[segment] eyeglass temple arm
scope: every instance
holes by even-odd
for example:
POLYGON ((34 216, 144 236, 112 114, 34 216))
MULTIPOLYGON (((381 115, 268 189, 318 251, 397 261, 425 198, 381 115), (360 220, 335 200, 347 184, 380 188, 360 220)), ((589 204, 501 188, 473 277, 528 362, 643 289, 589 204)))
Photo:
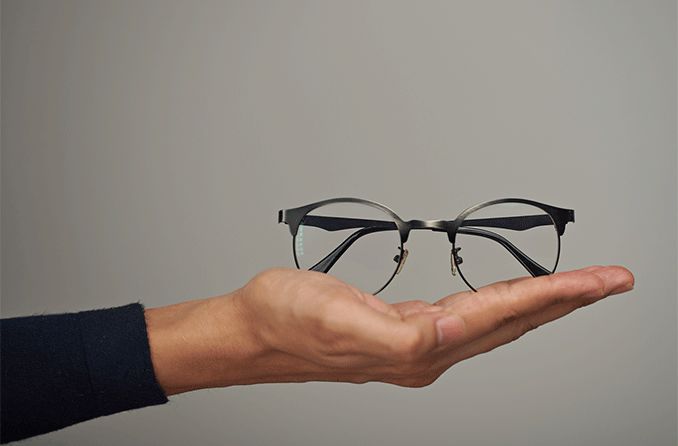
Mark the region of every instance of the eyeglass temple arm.
MULTIPOLYGON (((537 215, 519 216, 488 218, 474 219, 463 220, 461 226, 491 227, 521 231, 540 226, 553 225, 553 222, 550 216, 546 214, 537 215)), ((390 221, 354 218, 311 215, 306 215, 303 220, 303 225, 316 227, 330 231, 335 231, 354 228, 373 227, 378 227, 390 229, 397 229, 395 222, 390 221)))
MULTIPOLYGON (((490 239, 500 244, 510 252, 527 270, 533 277, 551 274, 550 272, 533 260, 509 241, 500 235, 486 230, 474 228, 461 228, 457 231, 462 234, 473 235, 490 239)), ((384 227, 371 227, 360 229, 350 235, 330 253, 309 269, 309 270, 327 273, 338 260, 348 249, 351 245, 361 237, 371 233, 385 231, 391 229, 384 227)))
POLYGON ((500 235, 490 231, 474 228, 459 228, 458 233, 463 234, 484 237, 499 243, 513 255, 533 277, 549 275, 551 272, 540 265, 528 256, 508 240, 500 235))
POLYGON ((461 226, 490 227, 522 231, 530 229, 535 227, 553 225, 553 220, 548 214, 541 214, 539 215, 513 216, 505 217, 484 218, 476 219, 467 219, 462 221, 461 226))
POLYGON ((326 256, 308 270, 327 273, 342 255, 347 251, 350 246, 362 236, 372 233, 390 230, 390 228, 373 227, 363 228, 351 234, 340 244, 326 256))
POLYGON ((397 229, 395 222, 391 221, 355 218, 313 215, 306 215, 302 221, 302 225, 317 227, 329 231, 336 231, 348 229, 373 227, 382 228, 386 230, 390 229, 395 230, 397 229))

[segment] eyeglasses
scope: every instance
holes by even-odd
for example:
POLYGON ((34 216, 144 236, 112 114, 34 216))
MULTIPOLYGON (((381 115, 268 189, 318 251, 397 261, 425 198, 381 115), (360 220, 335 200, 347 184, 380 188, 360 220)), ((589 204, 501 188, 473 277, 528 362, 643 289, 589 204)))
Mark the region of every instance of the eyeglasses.
POLYGON ((463 210, 454 220, 404 220, 387 207, 372 201, 355 198, 334 198, 278 212, 278 222, 288 224, 293 238, 293 255, 297 268, 329 273, 363 290, 378 294, 403 270, 409 251, 404 247, 412 230, 427 230, 446 233, 451 246, 449 255, 450 271, 453 276, 459 275, 472 291, 476 291, 476 287, 523 274, 525 270, 533 277, 551 274, 555 271, 560 255, 560 239, 567 223, 574 222, 574 211, 520 198, 499 199, 481 203, 463 210))

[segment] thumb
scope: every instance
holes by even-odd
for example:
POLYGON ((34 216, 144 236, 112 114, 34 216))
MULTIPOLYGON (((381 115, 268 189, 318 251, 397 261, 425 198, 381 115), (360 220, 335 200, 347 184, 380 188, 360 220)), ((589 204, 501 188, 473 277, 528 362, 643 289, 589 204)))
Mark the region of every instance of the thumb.
POLYGON ((393 341, 400 344, 394 346, 395 351, 409 359, 413 359, 430 352, 439 346, 444 345, 455 339, 459 339, 463 334, 465 330, 465 325, 463 319, 456 315, 443 311, 428 311, 411 314, 403 319, 405 329, 401 336, 395 336, 393 341))

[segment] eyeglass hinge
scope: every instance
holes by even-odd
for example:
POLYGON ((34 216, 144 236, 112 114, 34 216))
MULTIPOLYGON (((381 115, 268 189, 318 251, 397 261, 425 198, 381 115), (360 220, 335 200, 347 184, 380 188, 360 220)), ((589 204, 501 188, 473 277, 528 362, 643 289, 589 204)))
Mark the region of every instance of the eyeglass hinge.
POLYGON ((286 220, 286 216, 284 210, 279 210, 278 213, 278 223, 287 223, 286 220))
POLYGON ((395 275, 396 273, 396 275, 400 273, 404 265, 406 260, 409 253, 408 249, 403 249, 402 252, 402 259, 400 255, 396 255, 393 259, 394 261, 398 263, 397 269, 395 275))
POLYGON ((462 247, 458 247, 456 248, 451 249, 450 257, 451 273, 454 276, 456 276, 458 271, 458 267, 462 262, 463 264, 463 260, 458 254, 462 247))

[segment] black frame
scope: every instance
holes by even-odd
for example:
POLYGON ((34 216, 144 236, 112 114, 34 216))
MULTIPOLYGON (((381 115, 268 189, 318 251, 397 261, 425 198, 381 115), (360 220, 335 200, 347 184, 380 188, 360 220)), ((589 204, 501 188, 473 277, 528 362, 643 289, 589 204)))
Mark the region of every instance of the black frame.
POLYGON ((378 293, 387 287, 400 270, 404 259, 405 245, 412 230, 430 230, 438 232, 446 232, 452 245, 453 261, 462 279, 471 290, 477 291, 464 276, 462 270, 458 267, 455 242, 457 233, 485 237, 497 242, 509 251, 533 277, 552 274, 557 267, 560 255, 560 238, 564 233, 566 224, 574 221, 574 210, 561 208, 530 200, 518 198, 503 198, 480 203, 463 210, 455 220, 404 220, 388 207, 370 200, 348 197, 324 200, 294 208, 278 211, 278 223, 288 224, 293 240, 293 250, 295 265, 300 269, 296 251, 295 240, 300 224, 317 227, 330 231, 354 228, 363 228, 351 235, 324 258, 309 270, 327 273, 339 258, 358 238, 373 232, 391 230, 398 230, 400 237, 400 253, 398 262, 393 273, 386 283, 373 294, 378 293), (544 225, 553 225, 557 230, 558 250, 553 270, 547 270, 529 257, 504 237, 491 231, 477 228, 476 226, 509 229, 521 231, 544 225), (306 214, 319 207, 335 203, 357 203, 377 208, 391 217, 393 221, 338 217, 312 216, 306 214), (547 214, 475 219, 466 220, 467 216, 483 208, 501 203, 516 203, 530 205, 542 210, 547 214), (475 228, 463 228, 472 224, 475 228))

